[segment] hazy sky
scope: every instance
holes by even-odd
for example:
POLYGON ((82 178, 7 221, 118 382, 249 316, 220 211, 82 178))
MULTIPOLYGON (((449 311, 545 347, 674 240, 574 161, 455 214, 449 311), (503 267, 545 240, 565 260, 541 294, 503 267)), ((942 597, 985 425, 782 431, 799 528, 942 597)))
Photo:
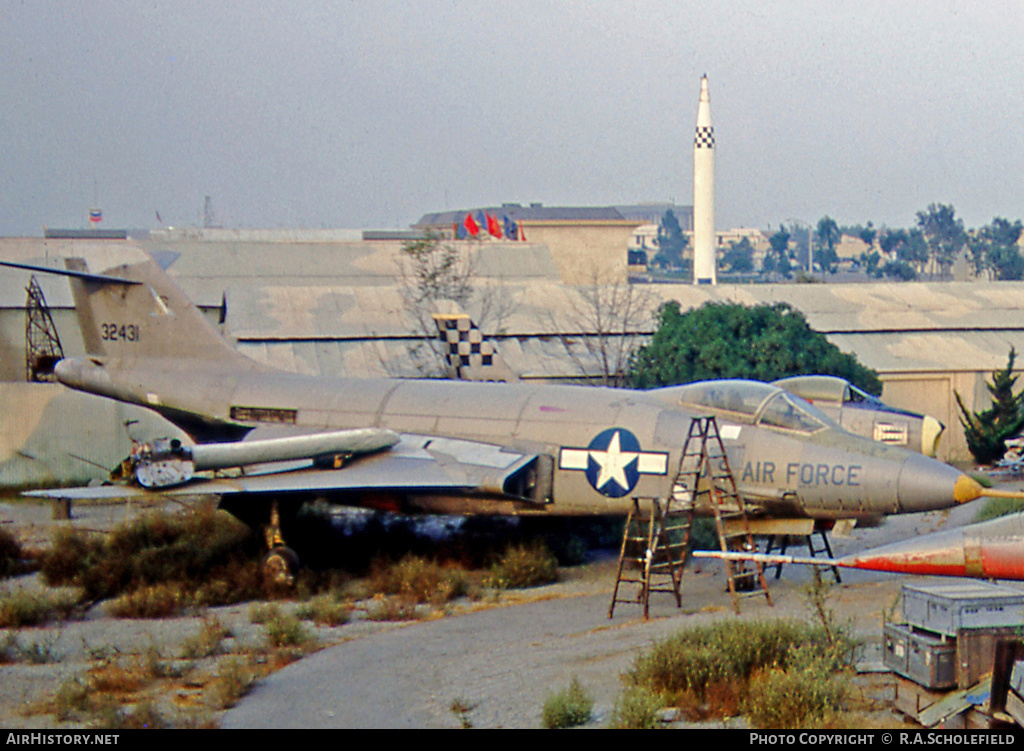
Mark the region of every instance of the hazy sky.
POLYGON ((909 226, 929 203, 951 203, 970 228, 996 217, 1024 218, 1024 3, 1015 2, 690 0, 616 2, 556 0, 0 0, 0 235, 40 235, 43 227, 82 227, 93 204, 104 209, 103 227, 150 227, 199 224, 206 194, 220 223, 234 227, 405 227, 427 212, 513 202, 555 205, 600 205, 654 201, 692 202, 692 143, 701 74, 708 73, 716 138, 718 227, 775 225, 795 219, 813 223, 826 214, 844 223, 909 226))

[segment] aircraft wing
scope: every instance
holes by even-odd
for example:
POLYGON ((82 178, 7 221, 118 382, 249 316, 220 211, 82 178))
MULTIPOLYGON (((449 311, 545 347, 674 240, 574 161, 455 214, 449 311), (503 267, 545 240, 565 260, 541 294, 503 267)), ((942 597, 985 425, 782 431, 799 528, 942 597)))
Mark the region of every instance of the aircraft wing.
POLYGON ((257 465, 233 476, 196 476, 187 482, 166 488, 147 489, 131 485, 107 485, 90 487, 33 491, 26 494, 35 497, 77 500, 147 499, 204 495, 234 496, 236 502, 246 495, 275 494, 359 493, 375 491, 421 493, 456 492, 528 500, 515 491, 523 474, 528 472, 538 457, 490 444, 430 436, 402 434, 394 445, 377 452, 355 457, 339 468, 319 468, 309 460, 299 468, 294 461, 257 465))

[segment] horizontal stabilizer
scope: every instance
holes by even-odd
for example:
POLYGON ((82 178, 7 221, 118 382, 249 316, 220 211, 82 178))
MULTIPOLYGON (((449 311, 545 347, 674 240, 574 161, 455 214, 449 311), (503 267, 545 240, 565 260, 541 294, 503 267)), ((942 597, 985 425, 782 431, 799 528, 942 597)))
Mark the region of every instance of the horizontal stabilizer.
POLYGON ((0 261, 0 266, 4 266, 18 269, 69 277, 97 283, 127 285, 137 285, 142 283, 134 280, 90 273, 89 272, 67 269, 62 269, 0 261))

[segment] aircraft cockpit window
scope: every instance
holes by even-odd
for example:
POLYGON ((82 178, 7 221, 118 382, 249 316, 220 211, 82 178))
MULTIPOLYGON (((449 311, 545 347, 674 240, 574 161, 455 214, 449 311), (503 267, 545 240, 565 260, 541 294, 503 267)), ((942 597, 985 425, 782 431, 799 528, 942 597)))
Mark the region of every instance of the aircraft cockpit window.
POLYGON ((760 407, 772 394, 780 392, 778 388, 762 383, 746 381, 714 381, 689 384, 679 388, 679 400, 681 404, 689 405, 753 417, 760 407))
POLYGON ((786 393, 780 393, 769 401, 761 412, 758 418, 758 424, 809 433, 815 432, 824 428, 828 425, 828 418, 818 414, 818 410, 807 403, 799 400, 786 393))

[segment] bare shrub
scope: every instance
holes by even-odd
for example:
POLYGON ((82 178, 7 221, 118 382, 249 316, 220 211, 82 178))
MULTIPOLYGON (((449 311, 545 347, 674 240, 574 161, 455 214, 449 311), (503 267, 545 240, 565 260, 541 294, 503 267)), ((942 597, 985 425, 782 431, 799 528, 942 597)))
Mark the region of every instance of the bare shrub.
POLYGON ((67 618, 77 604, 77 597, 71 593, 63 592, 32 591, 21 589, 6 590, 0 590, 0 628, 18 628, 38 625, 48 621, 67 618))
POLYGON ((309 620, 318 625, 333 626, 343 625, 351 620, 353 606, 349 603, 340 601, 335 595, 325 594, 313 598, 299 606, 296 611, 297 617, 302 620, 309 620))
POLYGON ((512 588, 522 588, 552 583, 558 580, 558 563, 554 555, 541 543, 515 545, 510 547, 505 552, 492 566, 486 578, 486 583, 490 586, 503 589, 512 588))
POLYGON ((23 570, 23 561, 24 553, 20 544, 16 538, 5 529, 0 529, 0 577, 6 577, 18 574, 23 570))
POLYGON ((369 592, 396 596, 411 603, 426 603, 436 605, 441 605, 466 592, 467 580, 465 572, 459 567, 443 566, 433 561, 418 556, 408 555, 396 563, 379 559, 372 566, 368 582, 369 592))
POLYGON ((657 644, 648 652, 639 656, 627 676, 631 682, 670 696, 690 690, 703 701, 708 686, 737 679, 747 681, 756 670, 776 667, 785 669, 794 657, 802 653, 796 648, 805 645, 824 654, 835 655, 825 633, 796 622, 782 620, 767 622, 738 622, 685 630, 657 644))
POLYGON ((829 673, 821 662, 787 670, 774 668, 758 672, 752 677, 744 710, 755 727, 770 729, 815 727, 840 710, 846 694, 845 684, 840 677, 829 673))
POLYGON ((659 711, 665 706, 665 701, 658 693, 640 686, 630 686, 622 693, 617 700, 608 724, 610 728, 619 729, 649 729, 657 726, 658 716, 659 711))
POLYGON ((61 530, 54 537, 51 550, 44 558, 41 569, 44 581, 52 585, 74 585, 82 588, 87 600, 105 599, 149 587, 165 587, 139 597, 155 607, 155 600, 162 599, 167 607, 172 583, 180 587, 180 599, 207 605, 229 604, 258 596, 258 546, 248 527, 224 512, 204 508, 194 512, 174 514, 153 513, 119 526, 105 539, 70 530, 61 530))
POLYGON ((573 727, 584 724, 591 719, 594 701, 592 696, 583 687, 575 676, 567 688, 548 697, 543 706, 542 713, 542 726, 549 729, 556 729, 573 727))

